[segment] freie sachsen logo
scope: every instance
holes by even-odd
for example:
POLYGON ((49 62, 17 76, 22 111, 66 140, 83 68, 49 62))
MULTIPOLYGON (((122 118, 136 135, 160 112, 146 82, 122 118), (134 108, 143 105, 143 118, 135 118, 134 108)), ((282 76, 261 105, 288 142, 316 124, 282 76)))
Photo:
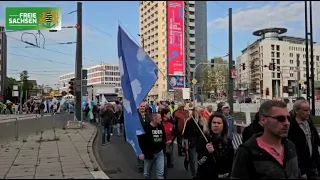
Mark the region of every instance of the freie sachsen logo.
POLYGON ((59 8, 31 7, 23 8, 13 7, 9 7, 7 8, 6 9, 6 30, 61 30, 61 9, 59 8))

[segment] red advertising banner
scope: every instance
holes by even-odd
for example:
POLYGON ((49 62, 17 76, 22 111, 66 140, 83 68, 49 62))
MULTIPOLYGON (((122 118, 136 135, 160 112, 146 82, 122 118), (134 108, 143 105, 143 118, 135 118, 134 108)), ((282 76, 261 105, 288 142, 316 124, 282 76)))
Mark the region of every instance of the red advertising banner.
POLYGON ((168 33, 167 31, 168 37, 168 75, 175 76, 184 76, 185 74, 184 47, 184 1, 168 1, 168 13, 167 11, 168 19, 168 33))

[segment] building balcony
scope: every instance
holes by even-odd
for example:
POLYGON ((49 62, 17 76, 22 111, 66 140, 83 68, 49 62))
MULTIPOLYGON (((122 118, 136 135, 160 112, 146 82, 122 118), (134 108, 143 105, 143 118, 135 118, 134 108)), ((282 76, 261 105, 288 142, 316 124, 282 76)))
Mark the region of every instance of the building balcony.
POLYGON ((189 30, 189 34, 195 34, 195 30, 189 30))
POLYGON ((189 37, 189 41, 194 42, 195 42, 195 37, 189 37))

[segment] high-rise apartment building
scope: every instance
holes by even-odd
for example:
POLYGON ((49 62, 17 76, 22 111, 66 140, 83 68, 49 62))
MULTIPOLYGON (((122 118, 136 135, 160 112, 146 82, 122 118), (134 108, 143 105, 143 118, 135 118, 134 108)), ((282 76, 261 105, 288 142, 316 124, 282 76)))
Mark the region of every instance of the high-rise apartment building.
MULTIPOLYGON (((269 28, 260 30, 254 32, 252 35, 259 36, 259 39, 257 40, 242 51, 242 55, 237 62, 237 67, 239 74, 237 75, 236 86, 239 89, 245 89, 249 93, 254 94, 264 99, 268 99, 286 97, 297 96, 299 84, 303 88, 305 87, 304 83, 306 80, 306 52, 305 45, 306 41, 304 38, 292 37, 281 35, 288 31, 284 28, 269 28), (275 70, 269 69, 269 65, 273 63, 275 64, 275 70)), ((314 64, 315 80, 319 80, 320 50, 320 46, 314 42, 314 64)), ((310 46, 309 47, 309 62, 311 61, 310 46)))
POLYGON ((196 72, 195 77, 199 82, 201 81, 200 74, 201 69, 197 68, 195 73, 195 68, 198 63, 207 61, 207 10, 206 1, 140 1, 140 37, 141 43, 145 51, 154 61, 157 64, 159 69, 158 80, 149 94, 149 99, 160 100, 168 99, 172 93, 167 93, 174 89, 180 89, 186 87, 190 87, 193 76, 196 72))
POLYGON ((6 96, 7 92, 8 92, 7 89, 7 37, 4 31, 5 31, 5 28, 2 26, 0 26, 0 95, 5 96, 6 96))

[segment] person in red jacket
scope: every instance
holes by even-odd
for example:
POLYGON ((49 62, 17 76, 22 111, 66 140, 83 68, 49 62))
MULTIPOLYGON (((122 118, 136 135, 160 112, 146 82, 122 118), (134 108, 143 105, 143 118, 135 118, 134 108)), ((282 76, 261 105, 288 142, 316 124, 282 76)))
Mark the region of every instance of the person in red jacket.
POLYGON ((203 114, 203 117, 209 121, 210 116, 213 114, 213 109, 212 105, 208 105, 206 109, 203 114))
POLYGON ((165 153, 167 162, 166 164, 168 168, 172 168, 173 166, 172 161, 173 143, 173 142, 175 138, 175 131, 173 123, 170 122, 171 116, 170 110, 166 109, 164 109, 161 111, 161 115, 164 128, 166 136, 166 151, 165 153))

